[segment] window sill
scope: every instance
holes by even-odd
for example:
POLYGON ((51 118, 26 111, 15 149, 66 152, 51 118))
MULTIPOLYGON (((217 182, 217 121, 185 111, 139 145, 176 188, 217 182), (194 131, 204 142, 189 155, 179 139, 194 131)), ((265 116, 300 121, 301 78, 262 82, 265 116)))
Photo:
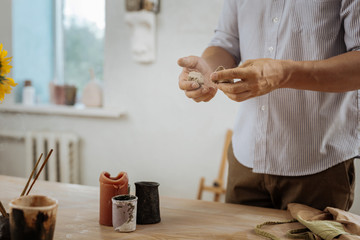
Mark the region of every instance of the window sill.
POLYGON ((12 105, 6 105, 0 106, 0 112, 15 113, 22 113, 42 115, 51 115, 70 116, 77 117, 100 118, 111 118, 115 119, 125 115, 125 111, 121 109, 92 108, 88 108, 80 105, 71 106, 59 105, 41 105, 27 106, 20 104, 16 104, 12 105))

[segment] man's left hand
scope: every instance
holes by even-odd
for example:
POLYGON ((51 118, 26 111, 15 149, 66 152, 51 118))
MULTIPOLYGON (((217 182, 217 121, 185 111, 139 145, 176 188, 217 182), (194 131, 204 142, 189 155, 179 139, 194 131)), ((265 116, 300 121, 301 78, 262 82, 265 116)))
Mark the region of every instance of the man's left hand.
POLYGON ((214 81, 224 79, 239 79, 241 80, 234 83, 221 83, 217 84, 219 90, 221 90, 231 99, 238 102, 244 101, 248 99, 266 94, 276 89, 284 87, 290 76, 287 70, 289 69, 289 61, 284 60, 264 59, 258 59, 254 60, 249 60, 245 62, 237 68, 228 69, 212 73, 211 76, 211 80, 214 81))

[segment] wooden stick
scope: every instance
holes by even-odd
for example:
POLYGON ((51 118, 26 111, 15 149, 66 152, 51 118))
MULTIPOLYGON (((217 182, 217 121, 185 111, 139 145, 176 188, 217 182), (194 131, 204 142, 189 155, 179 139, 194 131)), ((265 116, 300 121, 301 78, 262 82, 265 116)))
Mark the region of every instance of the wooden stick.
POLYGON ((41 172, 45 166, 49 158, 53 151, 53 149, 51 149, 43 163, 39 171, 35 177, 35 178, 26 194, 27 195, 28 195, 34 184, 39 176, 41 172))
POLYGON ((0 210, 1 214, 5 217, 8 217, 8 215, 1 201, 0 202, 0 210))
POLYGON ((23 196, 25 193, 32 178, 35 172, 35 170, 36 170, 39 163, 43 155, 43 154, 42 152, 38 160, 37 161, 35 166, 34 169, 33 169, 31 174, 30 177, 29 177, 27 182, 20 196, 23 196))

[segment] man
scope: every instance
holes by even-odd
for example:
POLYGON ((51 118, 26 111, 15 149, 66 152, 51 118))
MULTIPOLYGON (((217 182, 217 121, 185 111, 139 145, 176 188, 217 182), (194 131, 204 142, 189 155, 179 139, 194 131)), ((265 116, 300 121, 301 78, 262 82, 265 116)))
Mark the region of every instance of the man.
POLYGON ((360 140, 359 124, 360 116, 360 28, 360 0, 298 0, 294 1, 276 0, 225 0, 221 17, 213 38, 201 57, 192 56, 179 59, 178 63, 183 69, 179 78, 179 88, 185 91, 186 96, 197 102, 210 101, 215 95, 218 89, 222 91, 232 100, 239 102, 239 110, 229 151, 229 169, 226 202, 285 209, 289 202, 301 203, 320 209, 330 206, 348 210, 352 205, 354 193, 354 157, 359 154, 360 140), (204 75, 205 81, 203 85, 187 80, 189 71, 198 71, 204 75), (235 83, 213 83, 220 79, 235 79, 235 83), (213 73, 219 65, 225 66, 226 70, 213 73))

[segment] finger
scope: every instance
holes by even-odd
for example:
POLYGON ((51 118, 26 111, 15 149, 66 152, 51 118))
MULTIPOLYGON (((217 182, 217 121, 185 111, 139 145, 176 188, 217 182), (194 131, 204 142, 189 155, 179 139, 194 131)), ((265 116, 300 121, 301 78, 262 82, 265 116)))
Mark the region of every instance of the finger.
POLYGON ((189 98, 195 99, 204 96, 204 94, 202 92, 202 88, 200 88, 196 90, 186 91, 185 90, 185 95, 189 98))
POLYGON ((248 84, 249 83, 243 82, 236 82, 238 83, 231 84, 225 83, 221 83, 217 84, 218 89, 219 89, 225 93, 236 94, 248 91, 250 90, 248 84))
POLYGON ((192 99, 196 102, 206 102, 210 101, 211 98, 212 100, 212 95, 208 94, 206 95, 204 95, 198 98, 196 98, 192 99))
POLYGON ((216 72, 214 72, 210 75, 210 79, 213 81, 216 81, 224 79, 245 79, 247 78, 249 74, 249 70, 246 68, 235 68, 231 69, 228 69, 216 72))
POLYGON ((181 90, 190 91, 196 90, 200 88, 201 86, 196 82, 192 81, 188 81, 180 80, 179 83, 179 87, 181 90))
POLYGON ((194 56, 188 56, 190 57, 185 57, 178 59, 178 61, 177 62, 179 66, 187 68, 192 68, 194 69, 196 67, 197 63, 197 58, 194 56))
POLYGON ((207 93, 202 95, 201 97, 195 98, 194 97, 194 101, 199 102, 207 102, 211 100, 215 95, 216 93, 216 89, 215 89, 211 87, 210 87, 207 92, 207 93))
POLYGON ((208 95, 204 96, 202 96, 198 98, 196 98, 192 99, 196 102, 205 102, 205 100, 209 101, 210 100, 208 95))
POLYGON ((210 87, 209 87, 202 85, 199 89, 190 91, 186 91, 185 93, 187 97, 195 99, 200 98, 209 94, 213 94, 217 91, 214 88, 210 87))
POLYGON ((190 56, 188 57, 184 57, 179 59, 178 61, 178 65, 182 67, 192 69, 196 69, 201 72, 205 72, 207 70, 204 68, 204 64, 202 64, 198 63, 203 60, 199 57, 195 56, 190 56))
POLYGON ((245 92, 240 94, 237 94, 225 93, 227 97, 234 101, 239 102, 241 102, 249 99, 253 97, 253 96, 250 91, 245 92))
POLYGON ((214 96, 214 94, 209 94, 208 97, 203 100, 203 102, 209 102, 214 96))
POLYGON ((179 83, 178 81, 179 87, 180 89, 189 91, 194 90, 195 90, 201 87, 200 84, 194 81, 188 81, 187 78, 188 74, 183 71, 180 75, 179 78, 179 83))
POLYGON ((251 59, 244 62, 244 63, 239 66, 239 67, 243 67, 252 66, 254 64, 255 60, 251 59))

